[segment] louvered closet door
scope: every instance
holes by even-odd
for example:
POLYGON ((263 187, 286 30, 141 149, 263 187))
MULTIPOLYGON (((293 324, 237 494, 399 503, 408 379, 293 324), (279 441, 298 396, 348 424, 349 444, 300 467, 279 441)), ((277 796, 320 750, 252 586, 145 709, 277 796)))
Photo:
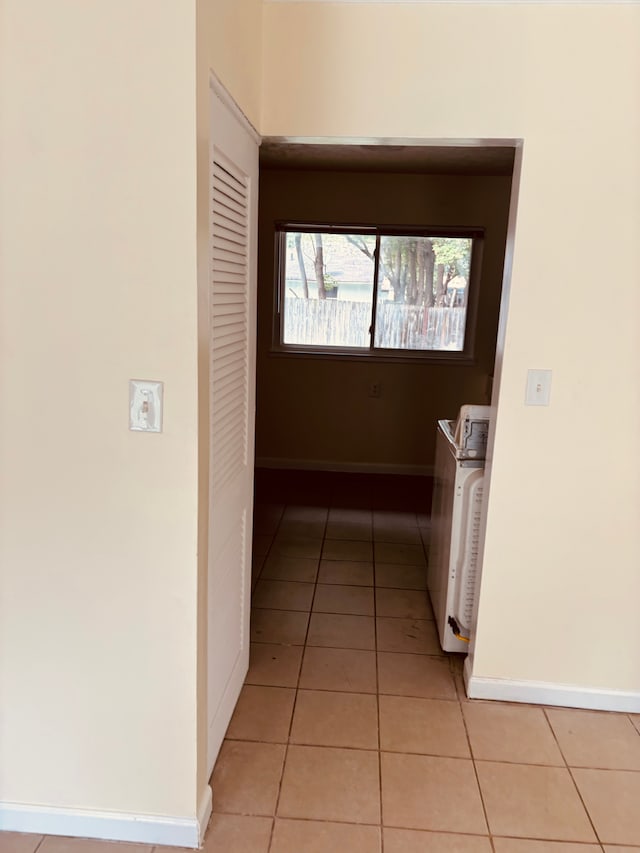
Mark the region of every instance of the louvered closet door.
POLYGON ((208 595, 208 759, 212 769, 248 668, 253 484, 253 461, 255 396, 255 325, 258 162, 258 143, 247 127, 212 90, 212 149, 210 159, 210 213, 211 235, 210 284, 210 496, 208 595))

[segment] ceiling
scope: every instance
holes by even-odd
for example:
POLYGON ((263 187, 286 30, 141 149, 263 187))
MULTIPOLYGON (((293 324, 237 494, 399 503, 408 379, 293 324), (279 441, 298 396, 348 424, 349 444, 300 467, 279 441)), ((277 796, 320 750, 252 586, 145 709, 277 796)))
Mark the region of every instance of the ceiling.
POLYGON ((394 172, 453 175, 512 175, 515 147, 511 145, 425 145, 401 142, 391 144, 387 142, 376 144, 290 141, 268 137, 263 139, 260 151, 260 167, 269 169, 394 172))

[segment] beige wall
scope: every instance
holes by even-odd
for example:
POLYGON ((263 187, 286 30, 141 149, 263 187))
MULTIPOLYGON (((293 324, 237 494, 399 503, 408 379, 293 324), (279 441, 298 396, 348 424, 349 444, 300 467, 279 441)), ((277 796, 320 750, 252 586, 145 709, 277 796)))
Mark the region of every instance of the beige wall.
POLYGON ((115 0, 106 4, 37 0, 4 0, 0 14, 0 91, 3 125, 0 152, 1 407, 0 548, 0 681, 2 685, 0 801, 193 818, 196 811, 196 636, 197 462, 195 186, 195 9, 180 0, 115 0), (160 435, 128 432, 128 379, 147 378, 165 381, 164 432, 160 435))
POLYGON ((496 332, 511 178, 272 170, 264 170, 260 178, 260 224, 258 409, 256 427, 257 456, 274 464, 316 464, 329 467, 369 466, 428 469, 434 462, 435 426, 438 418, 455 416, 462 402, 488 402, 489 377, 493 370, 496 332), (485 227, 475 361, 471 366, 287 357, 270 353, 273 312, 274 261, 274 223, 278 220, 361 223, 366 224, 485 227), (381 397, 372 399, 367 395, 372 381, 381 384, 381 397))
MULTIPOLYGON (((194 14, 191 3, 118 0, 106 5, 4 0, 0 12, 0 240, 0 391, 0 566, 0 679, 2 689, 0 801, 192 817, 204 781, 196 782, 196 692, 204 677, 196 678, 198 457, 197 453, 196 112, 202 165, 202 96, 196 109, 194 14), (133 376, 166 381, 165 429, 160 437, 127 432, 127 380, 133 376)), ((260 105, 260 4, 196 1, 211 27, 199 50, 248 114, 266 135, 362 135, 434 137, 525 137, 525 150, 510 314, 505 349, 476 663, 479 674, 639 690, 640 623, 638 446, 633 437, 640 414, 637 377, 638 258, 635 243, 640 224, 639 7, 625 6, 554 7, 274 4, 265 5, 264 99, 260 105), (552 407, 536 410, 521 405, 526 367, 553 367, 552 407), (602 318, 615 310, 617 334, 598 346, 602 318), (554 313, 543 296, 552 285, 554 313), (624 440, 612 440, 612 422, 624 440), (602 294, 615 293, 614 309, 602 294)), ((202 169, 198 184, 202 228, 202 169)))
POLYGON ((640 231, 640 7, 629 5, 573 5, 349 4, 265 4, 263 133, 267 135, 383 136, 437 138, 524 138, 524 154, 510 306, 499 404, 475 664, 476 675, 535 680, 632 691, 640 691, 640 624, 636 613, 640 592, 640 477, 640 449, 635 437, 640 416, 638 387, 640 292, 637 235, 640 231), (552 402, 549 408, 526 408, 523 404, 526 368, 553 368, 552 402), (614 316, 610 334, 602 329, 614 316))
POLYGON ((208 67, 212 69, 255 127, 260 125, 261 94, 262 22, 262 0, 196 0, 198 7, 198 16, 208 67))

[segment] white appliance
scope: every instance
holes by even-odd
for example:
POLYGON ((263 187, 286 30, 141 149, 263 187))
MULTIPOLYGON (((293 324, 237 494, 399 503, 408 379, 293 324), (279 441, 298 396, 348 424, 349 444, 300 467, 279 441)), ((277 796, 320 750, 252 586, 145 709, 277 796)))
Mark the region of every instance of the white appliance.
POLYGON ((438 421, 432 511, 432 519, 427 582, 437 625, 440 643, 445 652, 468 652, 468 642, 458 638, 456 634, 469 638, 476 606, 477 578, 479 555, 479 541, 486 448, 490 414, 490 406, 465 405, 461 408, 457 421, 442 420, 438 421))

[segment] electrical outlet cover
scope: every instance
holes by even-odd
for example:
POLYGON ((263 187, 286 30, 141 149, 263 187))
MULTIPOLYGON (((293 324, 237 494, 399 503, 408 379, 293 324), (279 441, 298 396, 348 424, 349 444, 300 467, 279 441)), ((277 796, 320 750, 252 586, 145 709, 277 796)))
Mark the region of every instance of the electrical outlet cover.
POLYGON ((525 397, 525 405, 532 406, 549 406, 550 399, 552 371, 545 369, 529 369, 527 373, 527 379, 525 397))

